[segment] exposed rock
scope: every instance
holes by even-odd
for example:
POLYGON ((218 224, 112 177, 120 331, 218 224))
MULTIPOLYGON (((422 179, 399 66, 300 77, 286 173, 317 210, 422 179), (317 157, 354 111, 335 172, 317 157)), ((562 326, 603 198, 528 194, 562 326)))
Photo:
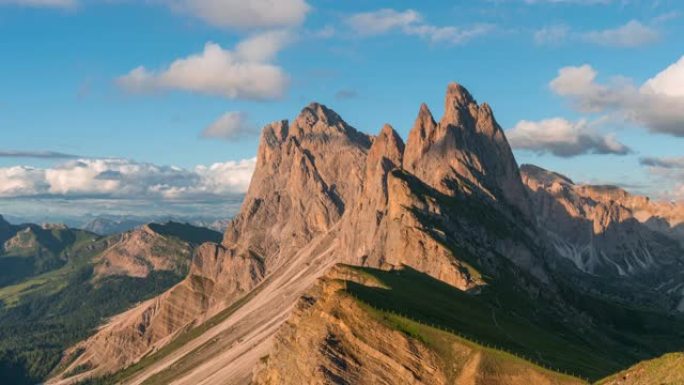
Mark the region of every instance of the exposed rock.
POLYGON ((494 118, 491 108, 485 103, 479 106, 466 89, 455 83, 451 83, 447 89, 444 115, 437 125, 426 105, 422 105, 408 140, 403 164, 405 169, 427 184, 448 195, 453 195, 462 193, 483 195, 494 201, 501 201, 516 208, 524 215, 529 216, 531 212, 524 188, 521 183, 517 165, 503 131, 494 118))
POLYGON ((95 270, 95 281, 108 276, 121 275, 133 277, 147 277, 151 271, 184 271, 190 259, 192 249, 190 244, 178 240, 174 241, 152 230, 148 224, 137 229, 121 234, 118 240, 99 255, 95 270))
POLYGON ((68 362, 63 372, 67 373, 77 367, 93 368, 91 375, 101 375, 135 363, 139 358, 156 350, 167 343, 179 332, 201 323, 232 303, 242 295, 254 288, 264 275, 264 267, 260 260, 239 255, 216 244, 206 243, 199 247, 194 258, 187 278, 161 295, 145 302, 128 311, 113 318, 92 337, 72 347, 65 353, 64 362, 68 362))
MULTIPOLYGON (((680 283, 684 273, 684 239, 680 234, 682 224, 681 207, 675 204, 654 202, 643 196, 633 195, 615 186, 576 185, 569 178, 531 165, 523 165, 521 169, 524 182, 528 188, 541 232, 545 234, 560 256, 564 257, 578 269, 591 277, 605 278, 601 280, 576 278, 575 286, 637 305, 684 311, 684 289, 680 283), (660 293, 656 299, 648 293, 653 291, 660 293)), ((567 269, 564 277, 572 277, 567 269)))

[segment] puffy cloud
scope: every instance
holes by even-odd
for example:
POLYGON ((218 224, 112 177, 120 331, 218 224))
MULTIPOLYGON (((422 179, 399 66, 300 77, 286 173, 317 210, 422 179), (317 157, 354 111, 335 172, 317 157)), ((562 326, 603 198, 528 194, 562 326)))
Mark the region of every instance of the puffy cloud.
POLYGON ((553 118, 539 121, 528 121, 524 120, 517 123, 515 127, 507 131, 506 135, 513 148, 532 151, 540 154, 547 153, 562 157, 570 157, 585 154, 609 154, 624 155, 630 153, 630 149, 619 141, 612 135, 602 135, 598 133, 584 120, 572 122, 562 118, 553 118))
POLYGON ((0 197, 7 197, 33 195, 37 195, 47 190, 49 187, 45 179, 45 170, 22 166, 13 166, 15 167, 0 168, 0 197))
POLYGON ((255 135, 259 133, 257 126, 250 122, 248 114, 244 112, 232 111, 224 114, 218 119, 210 125, 202 132, 201 136, 207 138, 212 138, 230 140, 239 139, 246 136, 255 135))
POLYGON ((210 0, 158 0, 170 6, 175 11, 196 17, 214 26, 243 29, 262 28, 276 28, 296 26, 302 23, 310 9, 310 7, 305 0, 210 0))
POLYGON ((597 71, 588 65, 560 68, 557 77, 550 82, 550 87, 553 92, 569 99, 575 108, 582 112, 603 113, 613 113, 620 119, 632 122, 646 127, 653 132, 663 133, 678 136, 684 136, 684 85, 684 56, 677 62, 647 81, 640 87, 636 86, 631 79, 623 77, 615 77, 607 83, 598 83, 596 79, 597 71))
POLYGON ((617 28, 588 32, 584 34, 584 39, 590 42, 601 45, 620 47, 634 47, 646 45, 657 41, 661 38, 659 32, 635 20, 632 20, 624 25, 617 28))
POLYGON ((41 7, 64 8, 74 8, 77 4, 76 0, 0 0, 0 5, 13 5, 35 7, 41 7))
POLYGON ((684 55, 678 61, 669 66, 652 78, 645 82, 642 91, 671 97, 684 97, 684 55))
POLYGON ((281 68, 271 62, 275 55, 290 40, 287 32, 277 31, 254 35, 238 44, 234 51, 227 50, 212 42, 207 42, 202 53, 175 60, 167 68, 152 72, 141 65, 118 79, 118 83, 127 90, 134 92, 140 92, 175 89, 221 96, 231 99, 247 99, 258 100, 280 98, 284 93, 288 84, 288 77, 281 68))
POLYGON ((240 194, 246 192, 257 159, 253 158, 239 161, 231 161, 205 166, 198 166, 191 170, 170 166, 162 166, 123 159, 81 159, 67 162, 52 168, 42 169, 19 166, 0 169, 0 197, 18 197, 45 196, 79 198, 87 197, 124 199, 177 200, 200 198, 223 197, 229 194, 240 194))
POLYGON ((399 31, 406 35, 417 36, 433 43, 443 43, 460 44, 470 40, 475 37, 486 34, 492 30, 492 26, 482 24, 473 26, 466 28, 460 28, 452 26, 440 27, 433 25, 424 22, 421 14, 414 10, 399 11, 392 9, 382 9, 375 11, 355 14, 349 17, 346 21, 347 25, 356 33, 361 36, 378 35, 395 31, 399 31))
POLYGON ((0 150, 0 158, 24 158, 47 159, 65 159, 78 158, 79 156, 72 154, 63 153, 59 152, 47 151, 27 151, 5 150, 0 150))

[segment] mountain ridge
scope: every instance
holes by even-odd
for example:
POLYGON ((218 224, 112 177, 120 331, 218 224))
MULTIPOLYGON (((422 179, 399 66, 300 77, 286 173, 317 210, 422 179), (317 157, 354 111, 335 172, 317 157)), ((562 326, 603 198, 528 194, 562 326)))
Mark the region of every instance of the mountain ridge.
MULTIPOLYGON (((514 348, 532 355, 535 331, 557 327, 577 350, 597 354, 595 344, 608 345, 613 352, 624 350, 618 357, 596 356, 605 366, 595 369, 580 356, 574 364, 596 377, 618 369, 647 354, 657 354, 680 341, 678 334, 648 347, 646 337, 671 327, 666 317, 624 309, 625 314, 651 320, 650 330, 642 336, 627 327, 631 348, 605 330, 602 297, 594 300, 559 277, 568 258, 539 230, 540 218, 530 189, 521 173, 503 132, 487 103, 478 104, 465 88, 454 83, 447 86, 444 115, 437 124, 427 106, 423 104, 405 145, 390 125, 384 125, 377 136, 362 134, 325 106, 315 103, 306 106, 292 122, 284 120, 268 124, 262 131, 254 174, 240 212, 230 223, 220 244, 204 244, 193 260, 191 273, 174 288, 112 319, 93 336, 71 348, 65 357, 65 369, 47 382, 51 384, 69 384, 93 377, 109 382, 132 384, 155 383, 172 377, 175 384, 247 384, 261 375, 255 371, 261 358, 273 351, 280 330, 292 320, 293 311, 311 288, 341 262, 400 275, 419 272, 415 285, 443 285, 463 293, 487 315, 486 322, 496 322, 495 312, 502 308, 516 315, 518 304, 530 312, 521 314, 528 341, 507 341, 514 348), (576 328, 591 336, 590 341, 575 335, 576 328)), ((344 378, 345 371, 329 362, 319 364, 344 378)), ((577 273, 577 283, 590 279, 577 273)), ((557 365, 563 358, 549 358, 557 365)), ((451 318, 442 322, 466 322, 451 318)), ((426 317, 443 317, 440 312, 426 317)))

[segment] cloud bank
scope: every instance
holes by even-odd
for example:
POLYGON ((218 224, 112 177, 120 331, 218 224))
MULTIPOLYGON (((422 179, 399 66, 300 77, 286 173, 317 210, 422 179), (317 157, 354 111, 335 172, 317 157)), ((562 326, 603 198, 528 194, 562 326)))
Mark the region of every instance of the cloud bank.
POLYGON ((23 166, 0 168, 0 198, 38 197, 167 200, 220 199, 246 193, 255 165, 256 158, 232 161, 204 166, 198 166, 190 170, 172 166, 163 166, 123 159, 81 159, 69 161, 51 168, 39 168, 23 166))

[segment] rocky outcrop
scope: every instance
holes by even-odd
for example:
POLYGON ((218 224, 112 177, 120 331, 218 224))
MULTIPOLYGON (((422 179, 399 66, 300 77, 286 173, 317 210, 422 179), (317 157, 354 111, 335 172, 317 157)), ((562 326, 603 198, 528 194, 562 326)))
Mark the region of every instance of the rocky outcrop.
POLYGON ((525 190, 521 183, 517 165, 503 131, 495 119, 490 106, 485 103, 479 105, 466 89, 458 84, 452 83, 448 86, 445 102, 445 112, 439 123, 435 122, 427 106, 423 104, 420 109, 418 117, 408 137, 403 165, 405 169, 430 186, 447 195, 453 195, 465 193, 479 195, 500 203, 510 205, 528 217, 531 213, 525 190))
POLYGON ((173 271, 182 272, 187 270, 187 265, 191 259, 192 247, 189 243, 165 237, 151 229, 149 225, 144 225, 137 229, 126 232, 118 236, 106 250, 98 256, 93 276, 96 281, 109 276, 126 276, 143 278, 148 276, 153 271, 173 271))
POLYGON ((269 271, 278 266, 303 247, 317 235, 327 232, 338 222, 347 207, 356 197, 362 184, 366 156, 371 143, 371 138, 357 131, 342 120, 335 112, 320 104, 312 103, 304 109, 290 125, 287 121, 275 122, 265 127, 262 134, 257 157, 257 165, 240 213, 229 225, 223 242, 226 247, 251 252, 263 258, 269 271))

